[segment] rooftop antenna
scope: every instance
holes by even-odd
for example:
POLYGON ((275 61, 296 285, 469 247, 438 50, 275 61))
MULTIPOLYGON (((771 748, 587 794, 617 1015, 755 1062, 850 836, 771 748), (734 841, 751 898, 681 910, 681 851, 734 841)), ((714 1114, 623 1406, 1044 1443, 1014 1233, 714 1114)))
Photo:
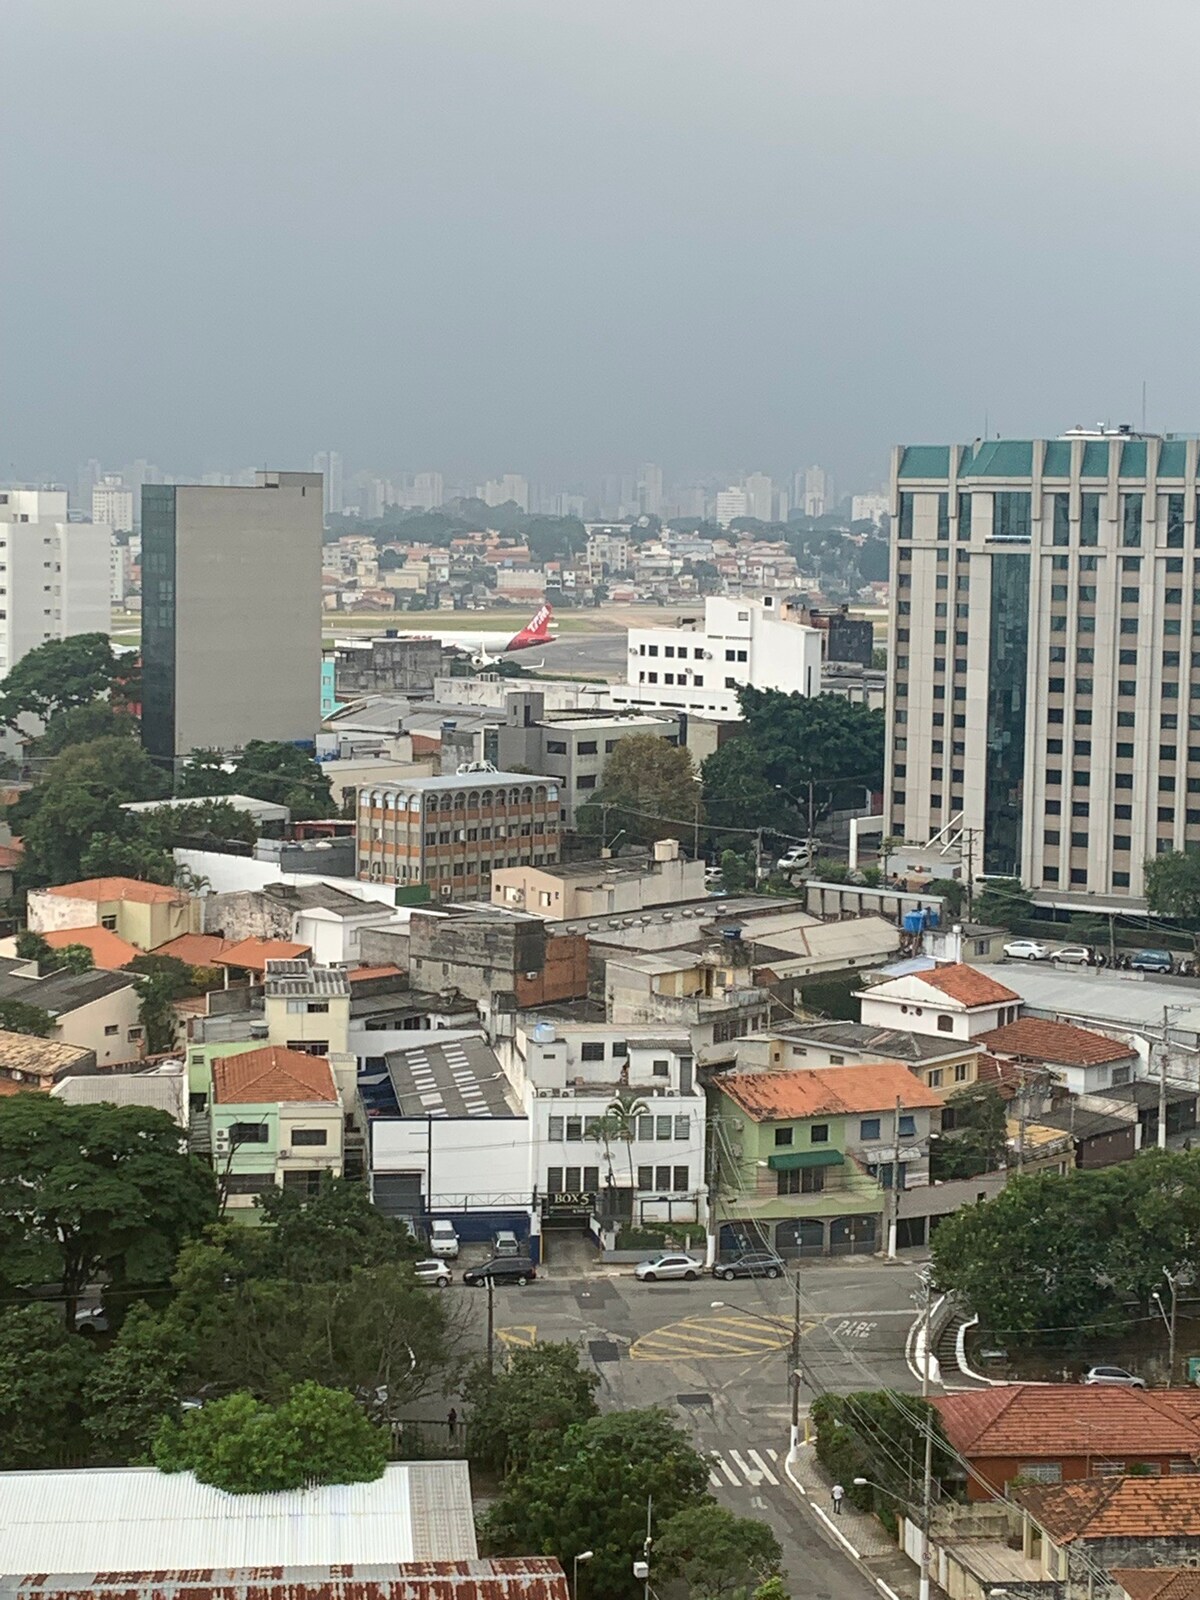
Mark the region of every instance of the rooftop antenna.
POLYGON ((1142 385, 1141 426, 1142 433, 1145 433, 1147 428, 1147 382, 1143 378, 1142 385))

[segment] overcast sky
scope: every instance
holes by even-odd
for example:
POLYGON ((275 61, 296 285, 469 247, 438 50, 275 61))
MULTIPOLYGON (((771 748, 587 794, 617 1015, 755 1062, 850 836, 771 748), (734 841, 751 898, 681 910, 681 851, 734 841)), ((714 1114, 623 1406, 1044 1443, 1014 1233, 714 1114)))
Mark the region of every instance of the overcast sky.
POLYGON ((657 460, 672 477, 828 463, 846 489, 882 480, 891 442, 973 438, 985 426, 1019 436, 1105 419, 1139 422, 1144 379, 1151 427, 1200 428, 1191 315, 1198 253, 1197 0, 1003 0, 300 0, 5 0, 0 108, 0 479, 63 475, 92 455, 111 466, 144 456, 171 470, 305 464, 315 449, 342 449, 348 471, 441 469, 450 477, 516 472, 567 481, 657 460))

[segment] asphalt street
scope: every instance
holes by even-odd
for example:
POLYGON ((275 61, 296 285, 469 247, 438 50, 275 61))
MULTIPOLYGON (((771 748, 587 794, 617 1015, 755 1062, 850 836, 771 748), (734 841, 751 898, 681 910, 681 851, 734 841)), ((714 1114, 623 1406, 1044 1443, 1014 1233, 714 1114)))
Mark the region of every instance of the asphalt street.
MULTIPOLYGON (((532 650, 527 653, 542 661, 539 674, 548 677, 563 675, 570 677, 584 675, 612 682, 625 682, 627 665, 627 632, 623 631, 608 633, 560 634, 552 645, 543 650, 532 650)), ((522 666, 527 664, 522 656, 514 658, 522 666)))
MULTIPOLYGON (((683 1423, 710 1464, 710 1486, 716 1498, 740 1514, 761 1517, 773 1526, 783 1545, 788 1576, 808 1595, 862 1599, 877 1592, 805 1512, 784 1473, 790 1426, 789 1359, 794 1307, 792 1280, 720 1282, 706 1275, 693 1283, 640 1284, 630 1273, 579 1270, 586 1259, 575 1239, 551 1236, 546 1272, 526 1288, 506 1287, 495 1290, 495 1330, 499 1345, 518 1346, 555 1339, 577 1341, 601 1381, 597 1396, 603 1410, 661 1405, 683 1423)), ((802 1416, 816 1392, 884 1386, 913 1390, 920 1386, 905 1357, 914 1316, 915 1265, 843 1260, 801 1265, 802 1416)), ((482 1327, 486 1313, 483 1290, 453 1290, 449 1293, 479 1298, 471 1317, 482 1327)))

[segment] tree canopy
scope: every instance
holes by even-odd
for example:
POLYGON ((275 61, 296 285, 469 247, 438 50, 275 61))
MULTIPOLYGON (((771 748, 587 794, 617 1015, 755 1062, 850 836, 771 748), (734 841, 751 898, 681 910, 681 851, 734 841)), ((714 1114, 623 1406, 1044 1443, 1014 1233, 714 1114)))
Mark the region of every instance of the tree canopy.
POLYGON ((258 1493, 300 1488, 308 1484, 343 1484, 372 1481, 382 1476, 387 1460, 387 1437, 367 1419, 350 1394, 302 1382, 277 1406, 267 1405, 247 1393, 237 1393, 161 1423, 153 1444, 153 1462, 166 1472, 190 1470, 202 1481, 232 1493, 258 1493))
POLYGON ((998 1168, 1005 1159, 1008 1147, 1006 1106, 998 1090, 993 1084, 975 1084, 956 1091, 947 1098, 947 1111, 952 1113, 953 1125, 946 1133, 937 1136, 931 1147, 931 1180, 938 1181, 975 1176, 998 1168))
POLYGON ((1200 918, 1200 849, 1194 846, 1185 850, 1166 852, 1150 859, 1145 863, 1146 902, 1152 912, 1191 923, 1200 918))
POLYGON ((166 1113, 133 1106, 74 1105, 50 1096, 31 1093, 0 1099, 0 1282, 10 1292, 52 1282, 59 1286, 68 1325, 73 1325, 76 1302, 84 1287, 101 1275, 118 1290, 166 1284, 181 1243, 215 1220, 215 1185, 210 1171, 194 1157, 181 1152, 179 1128, 166 1113))
POLYGON ((86 1445, 82 1429, 84 1409, 82 1394, 95 1359, 89 1343, 68 1330, 57 1307, 44 1304, 33 1304, 0 1312, 0 1428, 6 1470, 43 1467, 86 1445))
POLYGON ((491 1372, 484 1363, 475 1368, 464 1385, 463 1398, 472 1418, 472 1457, 481 1465, 508 1472, 524 1470, 539 1451, 556 1442, 568 1427, 598 1414, 594 1394, 599 1382, 595 1375, 581 1368, 578 1348, 572 1343, 541 1342, 531 1347, 510 1350, 503 1371, 491 1372))
POLYGON ((807 834, 810 787, 814 822, 822 819, 835 805, 854 802, 865 791, 883 787, 885 732, 884 713, 833 695, 806 696, 744 686, 738 693, 744 720, 736 734, 703 762, 704 806, 715 828, 775 828, 794 835, 807 834))
POLYGON ((87 706, 123 686, 131 668, 116 652, 107 633, 76 634, 63 639, 47 641, 27 653, 7 672, 0 687, 0 723, 15 727, 23 715, 49 722, 56 714, 87 706))
POLYGON ((928 1401, 886 1389, 841 1395, 830 1393, 819 1396, 809 1411, 817 1429, 817 1456, 830 1475, 844 1486, 850 1500, 864 1510, 883 1510, 893 1515, 897 1500, 920 1491, 916 1486, 923 1471, 926 1425, 933 1435, 932 1470, 935 1481, 947 1478, 955 1467, 937 1408, 928 1401), (855 1484, 856 1477, 868 1480, 865 1484, 855 1484))
POLYGON ((210 750, 193 750, 177 781, 177 794, 181 797, 218 796, 224 794, 242 794, 274 804, 287 806, 296 820, 326 817, 336 814, 329 777, 322 765, 297 745, 283 742, 251 740, 228 771, 222 753, 210 750))
POLYGON ((783 1550, 769 1526, 759 1520, 742 1517, 709 1499, 680 1511, 665 1524, 653 1547, 657 1571, 678 1577, 686 1584, 690 1600, 747 1600, 759 1585, 780 1574, 783 1550))
POLYGON ((657 734, 632 734, 619 740, 605 764, 594 800, 578 812, 579 831, 612 838, 621 829, 629 842, 651 843, 670 834, 684 833, 703 821, 702 797, 692 756, 686 748, 674 746, 657 734))

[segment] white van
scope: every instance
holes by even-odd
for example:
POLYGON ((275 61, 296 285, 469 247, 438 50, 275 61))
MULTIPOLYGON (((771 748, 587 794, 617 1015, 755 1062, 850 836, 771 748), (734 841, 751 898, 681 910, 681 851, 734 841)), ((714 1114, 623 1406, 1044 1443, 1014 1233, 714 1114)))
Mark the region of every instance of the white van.
POLYGON ((435 1220, 430 1223, 429 1238, 429 1247, 432 1255, 441 1258, 454 1259, 458 1257, 460 1245, 458 1236, 451 1222, 447 1220, 435 1220))

